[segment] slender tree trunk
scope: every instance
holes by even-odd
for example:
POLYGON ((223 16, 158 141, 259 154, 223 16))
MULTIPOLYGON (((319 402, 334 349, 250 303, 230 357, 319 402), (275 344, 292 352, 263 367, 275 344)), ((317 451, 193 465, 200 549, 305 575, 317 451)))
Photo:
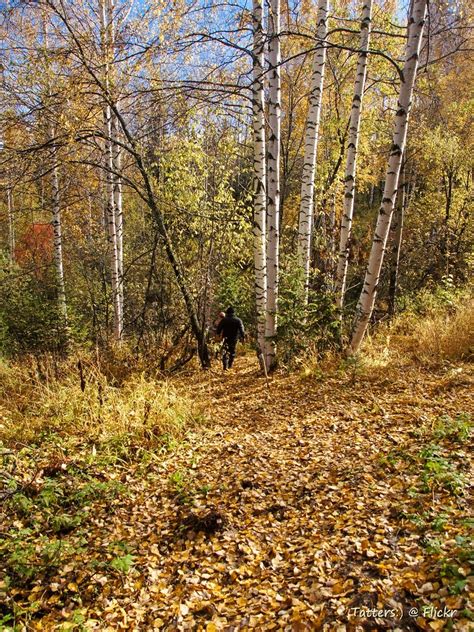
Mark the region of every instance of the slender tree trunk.
POLYGON ((57 155, 55 150, 54 157, 54 164, 52 172, 52 220, 54 248, 54 262, 55 266, 58 300, 58 304, 61 315, 65 322, 67 322, 67 309, 63 263, 62 240, 61 210, 60 203, 59 170, 57 162, 57 155))
POLYGON ((253 139, 254 159, 253 182, 254 207, 253 222, 254 252, 255 286, 257 325, 257 353, 263 369, 265 346, 265 327, 267 303, 266 238, 266 189, 265 140, 264 83, 263 84, 264 61, 263 0, 253 0, 253 84, 252 88, 253 110, 253 139))
POLYGON ((119 128, 117 119, 114 115, 112 118, 112 130, 113 138, 112 143, 114 175, 113 176, 114 206, 117 247, 117 259, 119 283, 118 291, 121 308, 122 317, 123 319, 124 300, 123 291, 124 293, 123 264, 123 203, 122 180, 120 175, 122 166, 122 162, 121 149, 117 142, 119 135, 119 128))
POLYGON ((117 236, 116 199, 114 187, 115 181, 114 144, 113 113, 110 103, 111 96, 110 75, 110 57, 112 53, 112 14, 109 0, 101 0, 101 12, 102 42, 104 61, 104 85, 106 93, 107 102, 104 108, 105 156, 106 185, 107 211, 107 227, 109 247, 110 269, 114 315, 113 327, 115 340, 121 341, 123 333, 123 313, 122 308, 118 241, 117 236))
POLYGON ((403 232, 404 217, 406 206, 406 192, 405 169, 404 165, 402 165, 400 176, 400 184, 398 190, 398 200, 397 207, 395 211, 390 230, 391 234, 392 253, 391 254, 391 266, 389 280, 388 313, 391 318, 395 314, 396 298, 398 287, 399 265, 401 247, 403 232))
MULTIPOLYGON (((52 157, 51 202, 53 237, 54 263, 56 280, 57 298, 59 311, 63 320, 63 324, 67 326, 67 309, 64 274, 62 241, 61 205, 59 179, 58 150, 55 141, 56 132, 54 123, 51 119, 47 126, 47 133, 48 139, 53 145, 52 157)), ((51 99, 52 91, 50 83, 49 45, 48 30, 46 22, 43 23, 44 35, 45 75, 46 79, 46 92, 48 100, 51 99)))
POLYGON ((298 227, 298 257, 300 265, 304 271, 305 303, 308 298, 311 243, 313 217, 316 162, 319 128, 322 102, 327 44, 327 25, 329 5, 329 0, 318 0, 317 29, 317 38, 318 48, 315 55, 309 99, 309 110, 306 128, 304 160, 302 179, 301 198, 298 227))
POLYGON ((7 202, 8 224, 8 232, 9 254, 9 261, 10 265, 13 265, 15 260, 15 220, 14 203, 12 187, 8 185, 7 192, 7 202))
POLYGON ((111 125, 111 112, 110 107, 106 106, 105 111, 105 126, 107 138, 105 142, 106 195, 107 223, 109 250, 111 283, 114 314, 114 337, 118 342, 122 339, 123 327, 122 306, 120 296, 120 288, 119 265, 117 242, 117 234, 114 189, 114 181, 113 172, 114 168, 112 144, 110 140, 112 132, 111 125))
POLYGON ((329 233, 327 243, 328 248, 329 252, 329 273, 332 281, 331 284, 332 286, 334 282, 334 277, 336 242, 336 197, 334 193, 331 197, 331 201, 329 217, 329 233))
MULTIPOLYGON (((111 113, 111 126, 112 134, 110 140, 112 145, 113 177, 114 210, 115 218, 117 253, 118 281, 118 287, 121 315, 123 321, 123 307, 124 303, 123 288, 123 209, 122 180, 121 176, 122 160, 122 151, 118 142, 120 138, 120 129, 117 117, 114 113, 111 113)), ((108 21, 109 47, 109 53, 113 61, 115 57, 116 43, 114 21, 114 0, 106 0, 106 5, 108 21)), ((114 100, 117 105, 118 99, 116 84, 114 80, 115 76, 114 69, 114 65, 108 67, 109 75, 110 91, 114 93, 114 100)))
POLYGON ((267 306, 265 330, 265 347, 266 365, 269 370, 273 369, 276 363, 276 347, 279 277, 279 227, 280 197, 280 151, 281 129, 281 89, 280 64, 281 60, 280 45, 280 0, 270 0, 269 9, 269 42, 268 46, 269 68, 269 132, 267 157, 268 177, 268 206, 267 210, 268 226, 267 267, 267 306))
POLYGON ((427 0, 414 0, 413 7, 408 23, 408 35, 405 65, 403 71, 403 79, 400 89, 391 150, 387 168, 383 197, 378 217, 362 291, 358 302, 355 325, 349 351, 354 354, 359 348, 368 326, 374 307, 381 270, 389 232, 403 154, 405 147, 409 116, 418 63, 423 31, 426 18, 427 0))
POLYGON ((338 259, 336 277, 336 306, 341 310, 340 316, 342 319, 342 310, 346 285, 353 217, 356 179, 357 154, 363 96, 365 87, 368 51, 370 42, 372 0, 364 0, 361 17, 360 52, 359 50, 350 121, 346 163, 343 210, 340 234, 338 259))

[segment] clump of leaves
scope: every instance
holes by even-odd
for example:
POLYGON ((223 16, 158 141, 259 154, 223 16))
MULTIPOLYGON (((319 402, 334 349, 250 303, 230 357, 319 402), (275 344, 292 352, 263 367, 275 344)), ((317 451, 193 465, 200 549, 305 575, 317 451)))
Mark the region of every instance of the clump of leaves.
POLYGON ((466 478, 462 473, 458 471, 455 463, 444 455, 442 448, 438 445, 431 444, 422 450, 420 454, 423 464, 424 470, 422 476, 424 491, 430 491, 435 488, 440 488, 458 495, 462 493, 466 484, 466 478))
POLYGON ((135 558, 132 547, 126 542, 119 541, 111 543, 110 548, 116 555, 110 562, 110 567, 119 572, 125 574, 129 573, 132 569, 135 562, 135 558))
POLYGON ((454 419, 448 415, 442 415, 437 421, 434 430, 434 437, 437 439, 449 439, 461 443, 467 440, 470 436, 472 432, 472 422, 471 415, 467 413, 459 413, 454 419))

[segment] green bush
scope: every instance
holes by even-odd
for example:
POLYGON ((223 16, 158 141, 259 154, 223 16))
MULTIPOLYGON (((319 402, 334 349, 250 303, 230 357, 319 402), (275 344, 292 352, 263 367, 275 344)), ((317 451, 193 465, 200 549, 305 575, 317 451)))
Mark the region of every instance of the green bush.
POLYGON ((295 260, 290 260, 281 275, 280 288, 278 332, 279 353, 282 363, 287 364, 306 353, 321 356, 325 351, 339 347, 340 335, 340 323, 334 303, 334 297, 331 291, 322 287, 317 290, 310 288, 307 306, 304 301, 304 282, 303 272, 295 260))
POLYGON ((66 324, 59 310, 53 283, 48 279, 39 279, 19 268, 3 269, 0 273, 0 350, 11 355, 29 352, 61 351, 65 348, 67 337, 66 324))

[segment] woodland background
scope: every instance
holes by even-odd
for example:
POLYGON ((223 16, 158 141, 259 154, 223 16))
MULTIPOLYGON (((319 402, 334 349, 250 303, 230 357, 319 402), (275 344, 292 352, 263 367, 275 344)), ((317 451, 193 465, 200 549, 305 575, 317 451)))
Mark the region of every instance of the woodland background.
MULTIPOLYGON (((188 360, 196 346, 196 329, 205 332, 219 310, 232 303, 256 338, 253 254, 252 20, 250 8, 238 5, 195 3, 99 3, 11 2, 2 9, 1 172, 1 238, 0 341, 5 353, 64 351, 68 344, 102 348, 123 337, 135 352, 151 353, 163 369, 188 360), (111 187, 120 198, 119 263, 115 271, 109 226, 111 187), (114 311, 121 300, 123 316, 114 311), (176 263, 170 265, 170 246, 176 263)), ((334 291, 344 190, 344 170, 358 46, 360 6, 344 1, 331 6, 316 169, 309 307, 305 303, 297 253, 298 223, 316 8, 310 3, 281 6, 280 274, 278 339, 283 364, 304 349, 317 353, 340 344, 349 335, 372 240, 374 221, 381 202, 405 44, 406 8, 389 1, 375 4, 358 151, 354 222, 341 331, 334 291)), ((412 302, 421 291, 439 286, 450 288, 466 283, 472 263, 473 85, 471 42, 472 8, 464 2, 437 2, 431 6, 424 36, 397 201, 404 215, 403 241, 399 256, 393 237, 388 245, 373 320, 377 321, 412 302)))

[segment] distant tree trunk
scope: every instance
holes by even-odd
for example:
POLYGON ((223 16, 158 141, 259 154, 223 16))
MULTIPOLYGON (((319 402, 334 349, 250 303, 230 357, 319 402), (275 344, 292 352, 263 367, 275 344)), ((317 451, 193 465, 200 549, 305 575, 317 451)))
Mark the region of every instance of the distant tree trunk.
POLYGON ((254 161, 253 184, 254 207, 253 220, 255 287, 257 322, 257 353, 263 369, 265 349, 265 335, 267 284, 266 261, 266 192, 265 141, 264 82, 263 78, 264 64, 263 0, 253 0, 253 12, 252 16, 253 28, 253 80, 252 91, 253 113, 253 139, 254 161))
POLYGON ((110 73, 110 60, 113 50, 112 21, 113 17, 109 0, 101 0, 102 51, 104 59, 104 82, 106 101, 104 108, 105 157, 104 166, 106 173, 106 204, 107 226, 109 248, 110 270, 114 316, 113 328, 115 340, 121 341, 123 333, 123 304, 121 290, 118 236, 117 238, 118 225, 116 209, 115 172, 116 163, 114 159, 114 137, 113 112, 110 104, 111 98, 110 73))
POLYGON ((349 351, 354 354, 359 348, 364 336, 374 308, 378 285, 392 217, 402 158, 405 147, 409 115, 416 76, 423 31, 426 18, 427 0, 414 0, 408 23, 408 35, 405 65, 403 71, 403 79, 400 89, 391 150, 387 168, 383 197, 377 221, 366 273, 362 290, 357 307, 356 319, 349 351))
POLYGON ((317 42, 318 46, 315 56, 309 98, 309 109, 306 130, 303 172, 302 176, 301 197, 298 226, 298 255, 299 263, 304 271, 305 301, 307 303, 309 284, 310 258, 313 217, 316 162, 319 129, 323 91, 327 44, 327 22, 329 6, 329 0, 318 0, 317 29, 317 42))
POLYGON ((341 310, 340 316, 342 319, 342 310, 346 285, 353 217, 356 180, 357 152, 358 146, 362 104, 365 86, 368 51, 370 42, 372 0, 364 0, 361 16, 360 48, 358 58, 350 119, 347 151, 344 193, 343 211, 340 234, 338 259, 336 277, 336 306, 341 310))
MULTIPOLYGON (((53 234, 54 263, 55 271, 58 307, 63 320, 63 324, 67 324, 67 308, 64 275, 62 241, 61 206, 59 179, 58 151, 55 141, 56 132, 55 128, 55 124, 51 118, 46 127, 46 133, 48 140, 52 145, 52 151, 51 206, 53 234)), ((44 47, 44 56, 46 84, 46 92, 48 107, 52 94, 52 90, 50 82, 49 41, 47 24, 43 21, 44 47)))
POLYGON ((114 209, 116 230, 117 248, 117 262, 118 268, 119 286, 118 290, 121 307, 122 318, 123 318, 124 300, 123 291, 124 293, 123 264, 123 203, 122 180, 121 176, 122 162, 121 149, 118 143, 116 142, 119 138, 119 126, 116 116, 112 116, 112 132, 113 138, 112 142, 113 158, 113 165, 114 171, 113 178, 114 200, 114 209))
POLYGON ((402 164, 400 176, 400 184, 398 188, 398 200, 397 207, 395 211, 390 230, 391 236, 391 265, 389 279, 388 308, 388 313, 392 318, 395 313, 396 297, 398 287, 399 265, 401 247, 403 232, 404 217, 406 206, 406 193, 405 166, 402 164))
POLYGON ((268 46, 269 68, 269 99, 268 112, 269 131, 267 159, 268 173, 268 206, 267 210, 268 224, 267 269, 267 305, 265 335, 265 345, 266 365, 269 370, 273 369, 276 363, 276 345, 278 306, 279 274, 279 227, 280 197, 280 152, 281 130, 281 81, 280 64, 281 60, 280 45, 280 0, 270 0, 269 9, 269 42, 268 46))
POLYGON ((334 193, 331 198, 329 217, 329 233, 327 243, 329 254, 329 262, 328 271, 332 281, 331 285, 333 286, 334 279, 335 265, 336 239, 336 197, 334 193))
POLYGON ((67 322, 67 309, 63 263, 62 240, 61 210, 60 197, 59 177, 56 150, 54 156, 54 164, 52 172, 52 218, 54 249, 54 258, 58 300, 58 304, 61 315, 65 322, 67 322))
MULTIPOLYGON (((122 151, 119 143, 120 137, 120 127, 116 114, 111 112, 111 136, 110 141, 112 145, 113 178, 114 211, 115 219, 117 250, 118 284, 118 290, 120 305, 121 317, 123 322, 124 297, 123 292, 123 210, 122 179, 121 175, 122 165, 122 151)), ((112 60, 115 58, 116 49, 116 45, 114 21, 114 0, 106 0, 106 5, 108 21, 109 53, 112 60)), ((114 94, 115 104, 118 100, 116 82, 114 82, 114 70, 113 65, 108 67, 109 71, 111 90, 114 94)))
POLYGON ((113 172, 114 168, 113 153, 113 147, 110 141, 112 132, 111 125, 111 111, 109 106, 106 106, 104 115, 106 135, 105 148, 106 190, 107 230, 108 234, 112 299, 114 311, 114 337, 117 341, 121 340, 123 332, 123 317, 120 289, 119 264, 117 241, 117 233, 114 190, 114 181, 113 172))
POLYGON ((10 265, 13 265, 15 258, 15 226, 14 207, 14 203, 12 187, 8 185, 7 190, 7 202, 8 224, 8 233, 9 255, 9 261, 10 265))

